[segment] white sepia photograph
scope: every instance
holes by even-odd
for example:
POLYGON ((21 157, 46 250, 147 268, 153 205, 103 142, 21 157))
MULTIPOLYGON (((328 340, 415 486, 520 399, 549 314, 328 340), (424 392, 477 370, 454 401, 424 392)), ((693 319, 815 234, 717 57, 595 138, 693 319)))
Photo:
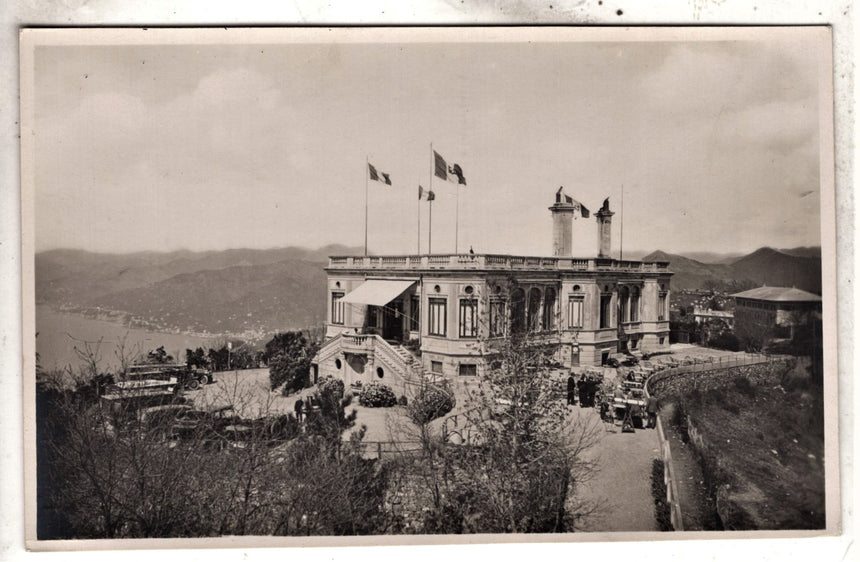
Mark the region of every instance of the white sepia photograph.
POLYGON ((831 536, 840 530, 832 45, 830 27, 508 27, 23 29, 20 34, 26 513, 27 546, 34 550, 148 548, 146 539, 176 539, 175 547, 230 543, 265 546, 414 544, 505 542, 831 536))

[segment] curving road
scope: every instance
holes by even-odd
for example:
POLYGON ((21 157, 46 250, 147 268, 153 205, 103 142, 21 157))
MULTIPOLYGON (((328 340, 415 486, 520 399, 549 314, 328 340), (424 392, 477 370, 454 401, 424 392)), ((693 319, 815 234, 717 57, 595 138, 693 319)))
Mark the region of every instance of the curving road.
MULTIPOLYGON (((603 432, 600 441, 585 454, 588 459, 596 461, 598 469, 592 479, 581 484, 578 494, 581 499, 597 503, 598 510, 583 522, 583 531, 600 532, 614 532, 659 531, 654 515, 654 503, 651 491, 652 460, 659 458, 659 440, 655 429, 638 429, 633 433, 622 433, 619 421, 616 425, 602 424, 603 432)), ((573 407, 581 417, 599 419, 598 413, 592 408, 581 409, 573 407)))

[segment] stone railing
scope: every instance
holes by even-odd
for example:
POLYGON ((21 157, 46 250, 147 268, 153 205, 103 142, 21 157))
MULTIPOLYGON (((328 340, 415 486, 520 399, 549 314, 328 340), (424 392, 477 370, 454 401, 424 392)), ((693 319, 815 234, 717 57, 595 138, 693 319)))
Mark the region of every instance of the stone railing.
POLYGON ((597 271, 614 270, 632 272, 668 272, 668 262, 657 262, 621 261, 608 258, 589 258, 522 256, 491 254, 434 254, 430 255, 355 256, 334 256, 329 258, 329 269, 414 269, 418 268, 431 269, 478 269, 503 270, 507 269, 550 270, 597 271))

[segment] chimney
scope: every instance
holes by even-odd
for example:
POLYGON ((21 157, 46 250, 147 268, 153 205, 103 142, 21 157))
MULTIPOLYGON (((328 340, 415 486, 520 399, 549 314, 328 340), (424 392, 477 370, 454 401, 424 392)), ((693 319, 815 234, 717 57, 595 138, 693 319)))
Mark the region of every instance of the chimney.
POLYGON ((569 257, 572 256, 572 234, 573 216, 574 212, 577 208, 572 199, 564 194, 562 185, 556 193, 555 202, 549 209, 553 217, 553 256, 569 257))
POLYGON ((609 210, 609 197, 604 202, 602 207, 596 214, 598 225, 598 257, 605 258, 610 257, 611 249, 611 217, 615 214, 609 210))

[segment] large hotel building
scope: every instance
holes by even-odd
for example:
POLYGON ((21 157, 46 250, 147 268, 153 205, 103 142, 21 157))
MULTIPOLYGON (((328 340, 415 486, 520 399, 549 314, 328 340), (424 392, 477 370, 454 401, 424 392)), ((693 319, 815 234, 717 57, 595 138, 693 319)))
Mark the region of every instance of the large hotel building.
POLYGON ((407 385, 428 377, 468 382, 483 374, 485 344, 519 330, 530 332, 532 340, 557 346, 557 361, 565 368, 603 365, 613 353, 655 351, 668 348, 670 271, 666 262, 620 261, 609 257, 612 213, 606 204, 596 213, 598 248, 597 257, 572 257, 572 217, 579 206, 559 188, 551 208, 553 224, 553 255, 544 257, 489 254, 449 254, 331 257, 327 269, 326 340, 313 360, 313 377, 332 375, 352 384, 382 381, 401 393, 407 385))

